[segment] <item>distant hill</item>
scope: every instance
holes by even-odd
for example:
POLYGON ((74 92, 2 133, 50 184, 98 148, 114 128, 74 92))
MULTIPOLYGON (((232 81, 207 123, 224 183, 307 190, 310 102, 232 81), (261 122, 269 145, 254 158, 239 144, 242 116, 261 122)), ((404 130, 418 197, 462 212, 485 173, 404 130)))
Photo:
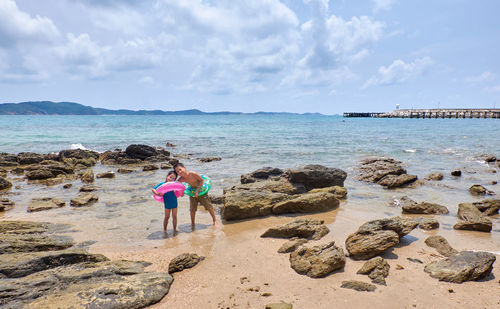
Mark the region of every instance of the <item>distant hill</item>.
MULTIPOLYGON (((294 114, 296 113, 274 112, 264 112, 250 113, 230 112, 225 111, 219 112, 205 112, 195 109, 176 111, 148 110, 127 110, 125 109, 115 110, 100 108, 96 108, 72 102, 62 102, 40 101, 34 102, 6 103, 0 104, 0 115, 227 115, 250 114, 254 114, 258 115, 263 114, 267 115, 284 114, 294 114)), ((307 115, 322 115, 318 113, 307 113, 307 115)))

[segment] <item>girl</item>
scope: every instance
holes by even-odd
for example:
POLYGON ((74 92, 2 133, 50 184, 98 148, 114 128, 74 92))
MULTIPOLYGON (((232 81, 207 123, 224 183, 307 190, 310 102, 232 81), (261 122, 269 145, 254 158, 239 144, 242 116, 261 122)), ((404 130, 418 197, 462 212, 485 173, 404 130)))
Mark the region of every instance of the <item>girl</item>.
MULTIPOLYGON (((153 193, 158 196, 163 196, 164 205, 165 209, 165 215, 163 224, 164 232, 167 233, 167 227, 171 211, 172 213, 173 230, 174 236, 177 232, 177 208, 178 204, 176 195, 175 195, 174 191, 169 191, 163 194, 157 192, 156 189, 165 183, 160 183, 152 189, 153 193)), ((167 174, 165 182, 171 182, 176 181, 177 175, 175 171, 171 171, 167 174)))

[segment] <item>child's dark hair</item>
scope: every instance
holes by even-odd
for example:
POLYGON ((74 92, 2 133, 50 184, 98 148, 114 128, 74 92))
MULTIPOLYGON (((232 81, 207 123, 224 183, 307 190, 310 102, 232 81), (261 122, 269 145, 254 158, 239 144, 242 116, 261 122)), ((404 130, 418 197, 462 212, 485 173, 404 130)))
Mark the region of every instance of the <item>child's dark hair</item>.
POLYGON ((175 169, 178 167, 184 167, 185 168, 184 164, 180 162, 176 162, 178 163, 174 164, 173 168, 175 172, 175 169))
POLYGON ((177 172, 176 174, 175 170, 172 170, 167 173, 167 177, 173 174, 177 177, 176 178, 178 177, 177 172))

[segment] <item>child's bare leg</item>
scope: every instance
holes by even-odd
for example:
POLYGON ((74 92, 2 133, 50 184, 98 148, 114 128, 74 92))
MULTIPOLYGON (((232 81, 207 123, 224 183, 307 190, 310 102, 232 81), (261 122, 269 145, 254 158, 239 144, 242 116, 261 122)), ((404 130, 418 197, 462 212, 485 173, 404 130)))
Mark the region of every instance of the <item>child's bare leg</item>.
POLYGON ((208 211, 210 214, 213 220, 213 225, 215 225, 216 227, 217 223, 213 207, 211 208, 209 208, 208 211))
POLYGON ((192 210, 190 211, 191 219, 191 224, 193 230, 195 227, 195 220, 196 210, 192 210))
POLYGON ((172 216, 173 230, 175 234, 177 231, 177 208, 173 208, 175 209, 172 209, 172 216))
POLYGON ((170 215, 170 211, 172 210, 169 209, 165 209, 165 215, 163 224, 164 232, 168 231, 167 230, 167 227, 170 215))

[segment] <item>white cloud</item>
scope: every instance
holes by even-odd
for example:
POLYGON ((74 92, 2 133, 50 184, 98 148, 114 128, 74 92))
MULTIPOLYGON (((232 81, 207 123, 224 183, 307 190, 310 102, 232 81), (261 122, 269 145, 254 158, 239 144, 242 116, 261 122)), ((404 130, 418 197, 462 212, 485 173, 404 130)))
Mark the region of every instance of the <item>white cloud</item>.
POLYGON ((378 73, 376 76, 372 76, 370 79, 366 81, 362 88, 363 89, 367 88, 371 86, 382 85, 386 85, 399 84, 404 83, 415 77, 420 75, 426 71, 433 63, 430 57, 424 57, 416 59, 412 62, 406 63, 400 59, 396 60, 390 65, 388 67, 382 66, 378 69, 378 73))
POLYGON ((372 1, 374 4, 374 9, 373 9, 375 13, 385 10, 390 10, 392 7, 397 1, 398 0, 372 0, 372 1))
POLYGON ((59 36, 59 31, 49 18, 38 16, 32 17, 18 8, 16 2, 12 0, 2 0, 0 3, 0 47, 7 48, 15 47, 20 44, 27 44, 32 45, 33 43, 44 42, 54 42, 59 36))
POLYGON ((484 72, 480 74, 481 75, 467 77, 465 80, 469 83, 474 84, 489 82, 496 80, 497 74, 487 71, 484 72))

